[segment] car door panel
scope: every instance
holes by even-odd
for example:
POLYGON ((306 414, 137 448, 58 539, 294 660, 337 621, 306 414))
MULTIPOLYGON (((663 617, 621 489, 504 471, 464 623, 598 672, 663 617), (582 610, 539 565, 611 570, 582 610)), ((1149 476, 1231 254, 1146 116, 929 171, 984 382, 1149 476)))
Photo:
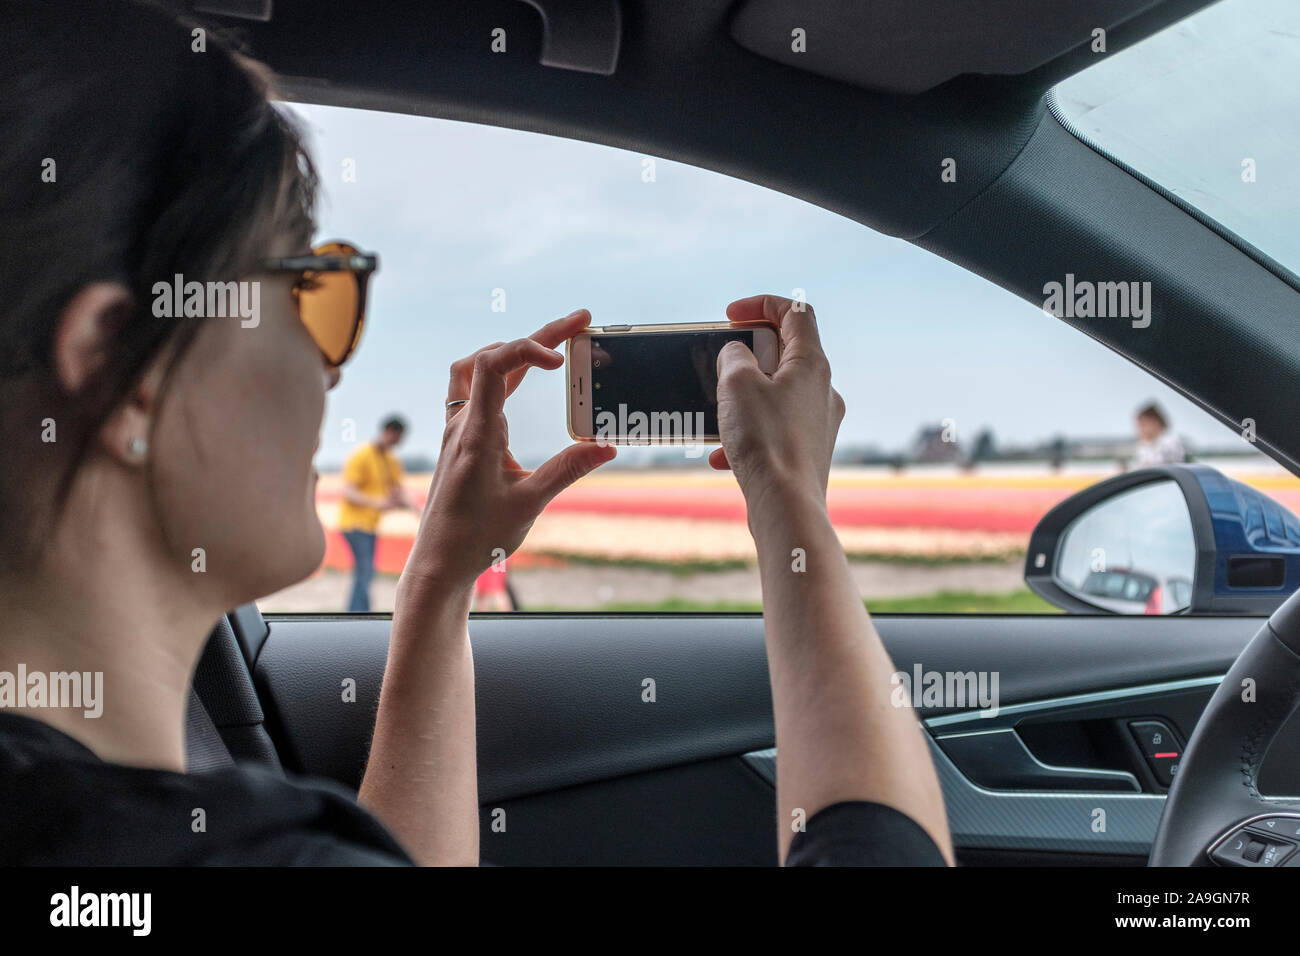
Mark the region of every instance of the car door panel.
MULTIPOLYGON (((473 618, 484 860, 502 863, 772 863, 775 858, 774 734, 761 618, 753 616, 596 616, 521 615, 473 618)), ((945 793, 958 856, 1028 863, 1083 856, 1130 863, 1148 850, 1164 800, 1161 788, 1131 753, 1127 764, 1074 769, 1134 774, 1142 792, 1096 792, 1038 788, 1004 789, 971 779, 943 738, 1006 729, 1023 734, 1033 765, 1124 762, 1113 741, 1126 721, 1154 715, 1169 720, 1184 742, 1214 686, 1260 625, 1252 618, 1056 616, 937 616, 877 617, 877 627, 899 671, 997 673, 998 715, 986 718, 953 706, 921 706, 945 793), (1116 721, 1110 744, 1090 757, 1070 740, 1096 733, 1116 721)), ((289 771, 330 778, 355 789, 362 776, 384 665, 390 621, 385 617, 272 617, 254 669, 270 732, 289 771), (355 700, 344 699, 348 681, 355 681, 355 700)), ((1018 779, 995 763, 974 773, 1018 779)), ((1281 787, 1297 776, 1291 772, 1276 775, 1281 787)))

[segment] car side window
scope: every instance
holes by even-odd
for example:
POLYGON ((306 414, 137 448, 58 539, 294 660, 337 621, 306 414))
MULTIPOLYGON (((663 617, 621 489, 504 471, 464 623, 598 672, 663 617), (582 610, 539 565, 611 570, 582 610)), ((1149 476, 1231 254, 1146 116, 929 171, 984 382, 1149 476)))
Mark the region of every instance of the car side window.
MULTIPOLYGON (((1300 506, 1300 483, 1189 401, 1050 315, 948 261, 814 205, 748 182, 667 159, 541 134, 420 117, 296 104, 283 106, 308 128, 321 178, 320 236, 352 236, 381 255, 360 350, 329 397, 318 457, 318 510, 328 538, 323 566, 311 579, 259 602, 265 612, 337 613, 347 607, 354 556, 338 529, 345 463, 395 413, 410 426, 395 450, 414 509, 392 508, 378 522, 370 607, 389 611, 439 450, 448 366, 487 343, 519 337, 577 308, 591 309, 595 325, 721 321, 728 301, 764 291, 811 302, 847 413, 840 432, 826 501, 864 599, 873 612, 1044 613, 1057 610, 1025 585, 1026 548, 1035 525, 1055 504, 1085 487, 1167 453, 1192 457, 1300 506), (1172 441, 1159 441, 1140 412, 1156 408, 1172 441)), ((496 557, 475 598, 480 611, 759 611, 759 580, 741 496, 732 475, 711 470, 699 448, 621 448, 617 459, 554 500, 515 555, 496 557)), ((527 468, 567 445, 563 375, 534 370, 506 405, 513 453, 527 468)), ((1109 573, 1081 585, 1114 594, 1114 608, 1142 608, 1141 576, 1109 573)))

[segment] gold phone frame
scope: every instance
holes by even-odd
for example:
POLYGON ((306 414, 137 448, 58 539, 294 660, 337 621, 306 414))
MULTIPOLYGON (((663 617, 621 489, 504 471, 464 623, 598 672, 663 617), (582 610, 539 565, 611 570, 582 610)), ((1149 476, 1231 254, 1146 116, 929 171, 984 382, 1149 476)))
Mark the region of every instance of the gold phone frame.
POLYGON ((574 396, 573 367, 573 343, 577 338, 597 335, 608 337, 664 332, 696 332, 738 330, 764 328, 772 330, 775 338, 775 363, 769 375, 779 364, 782 353, 782 344, 779 325, 775 322, 759 320, 744 322, 719 322, 590 326, 565 342, 566 428, 572 440, 583 442, 602 442, 617 446, 644 447, 707 444, 718 444, 718 436, 703 436, 697 442, 647 440, 632 442, 578 435, 573 428, 573 400, 574 396))

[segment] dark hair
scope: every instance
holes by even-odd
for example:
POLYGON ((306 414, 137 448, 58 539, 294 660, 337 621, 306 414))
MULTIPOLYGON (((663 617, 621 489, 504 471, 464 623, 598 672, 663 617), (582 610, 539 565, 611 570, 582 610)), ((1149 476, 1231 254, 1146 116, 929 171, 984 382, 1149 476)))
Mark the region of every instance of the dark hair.
POLYGON ((1154 402, 1150 402, 1138 410, 1135 416, 1140 418, 1144 417, 1149 418, 1157 422, 1162 430, 1168 429, 1168 422, 1166 417, 1159 405, 1154 402))
POLYGON ((317 178, 292 121, 270 104, 270 74, 207 31, 201 53, 192 27, 153 5, 125 0, 6 0, 0 6, 0 126, 7 140, 0 155, 0 314, 0 433, 6 465, 0 469, 0 570, 40 539, 42 526, 55 521, 98 429, 149 366, 161 356, 170 362, 166 380, 205 318, 156 318, 151 305, 153 284, 179 275, 202 282, 237 278, 255 272, 276 238, 289 233, 309 244, 317 178), (73 395, 63 387, 52 362, 53 334, 62 311, 79 289, 99 280, 120 282, 131 291, 134 303, 115 334, 108 360, 96 376, 73 395), (57 441, 43 440, 43 422, 53 420, 57 441))
POLYGON ((394 430, 404 433, 407 427, 405 420, 401 417, 397 415, 392 415, 383 421, 381 425, 381 431, 394 430))

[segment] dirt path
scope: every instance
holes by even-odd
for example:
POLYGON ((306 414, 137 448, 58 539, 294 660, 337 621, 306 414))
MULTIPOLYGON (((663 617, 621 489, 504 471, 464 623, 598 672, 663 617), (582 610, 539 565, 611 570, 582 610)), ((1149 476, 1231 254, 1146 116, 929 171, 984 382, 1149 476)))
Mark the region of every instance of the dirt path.
MULTIPOLYGON (((761 593, 757 568, 751 568, 680 575, 654 569, 611 566, 570 565, 562 568, 537 568, 511 572, 511 581, 525 609, 595 610, 608 603, 657 603, 675 598, 701 602, 759 602, 761 593)), ((944 565, 912 565, 889 562, 855 562, 850 566, 864 599, 926 595, 945 590, 1005 593, 1022 586, 1022 565, 1018 562, 990 562, 944 565)), ((345 607, 350 585, 349 575, 323 571, 304 582, 257 602, 264 612, 311 613, 339 612, 345 607)), ((397 579, 387 576, 377 577, 372 588, 372 610, 392 611, 397 579)))

